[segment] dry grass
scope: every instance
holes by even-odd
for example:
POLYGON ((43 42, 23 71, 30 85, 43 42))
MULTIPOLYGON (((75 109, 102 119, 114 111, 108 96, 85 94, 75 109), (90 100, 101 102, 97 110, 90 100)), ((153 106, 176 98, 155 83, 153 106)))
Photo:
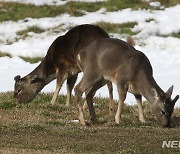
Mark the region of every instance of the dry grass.
MULTIPOLYGON (((95 109, 98 117, 102 123, 94 126, 90 124, 91 125, 85 127, 81 126, 77 123, 71 121, 77 119, 77 109, 75 104, 73 102, 71 108, 66 108, 64 104, 65 100, 65 96, 60 96, 58 99, 58 104, 54 106, 49 105, 52 94, 39 94, 30 104, 18 104, 12 97, 12 93, 0 93, 0 136, 1 140, 0 145, 0 153, 44 153, 94 153, 160 153, 164 152, 168 153, 173 152, 178 152, 180 149, 161 149, 163 139, 164 140, 179 140, 180 132, 180 110, 176 109, 174 113, 173 124, 175 128, 169 129, 164 129, 157 123, 152 114, 148 103, 144 102, 144 110, 146 115, 147 123, 145 124, 141 124, 138 119, 137 106, 125 106, 122 118, 122 123, 119 125, 114 124, 114 118, 108 115, 108 99, 100 98, 95 98, 94 101, 96 104, 95 109)), ((86 113, 86 119, 89 120, 89 113, 86 113)))

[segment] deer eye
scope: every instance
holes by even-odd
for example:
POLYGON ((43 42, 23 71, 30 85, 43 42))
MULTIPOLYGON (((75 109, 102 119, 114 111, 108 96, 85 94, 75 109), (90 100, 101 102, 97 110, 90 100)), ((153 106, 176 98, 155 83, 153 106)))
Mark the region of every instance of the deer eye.
POLYGON ((164 112, 162 109, 161 114, 165 115, 166 114, 165 111, 164 112))

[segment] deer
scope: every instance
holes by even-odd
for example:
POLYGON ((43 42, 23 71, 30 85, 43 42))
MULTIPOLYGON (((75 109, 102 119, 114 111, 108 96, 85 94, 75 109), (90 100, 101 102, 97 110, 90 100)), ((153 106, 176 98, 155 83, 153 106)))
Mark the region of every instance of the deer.
POLYGON ((100 38, 90 43, 87 47, 82 49, 79 53, 79 59, 78 64, 81 69, 83 76, 80 82, 76 85, 75 90, 75 100, 77 104, 78 108, 78 115, 79 121, 81 125, 86 125, 86 120, 85 122, 82 106, 81 96, 85 91, 86 99, 88 106, 92 124, 98 123, 92 101, 94 95, 97 90, 109 82, 114 83, 117 87, 118 94, 119 98, 117 111, 115 115, 115 123, 120 124, 124 101, 128 92, 132 93, 135 97, 137 102, 139 115, 139 119, 143 124, 145 121, 142 105, 142 96, 147 99, 158 122, 165 127, 171 127, 171 116, 173 112, 175 103, 179 98, 178 94, 173 100, 171 97, 173 90, 173 85, 165 92, 162 90, 156 82, 153 76, 153 70, 151 64, 149 60, 143 52, 137 50, 129 44, 123 41, 118 39, 108 38, 100 38))
MULTIPOLYGON (((70 30, 64 35, 58 37, 54 41, 50 46, 48 50, 46 55, 40 64, 31 72, 27 75, 21 78, 20 74, 14 77, 15 82, 14 91, 14 97, 17 101, 21 103, 25 103, 29 102, 36 97, 36 96, 47 84, 56 79, 57 79, 55 91, 52 98, 51 103, 53 106, 56 102, 56 100, 62 85, 66 79, 67 81, 67 90, 66 107, 70 106, 71 96, 72 90, 76 81, 78 75, 81 71, 77 63, 77 56, 80 50, 85 47, 93 41, 98 38, 109 38, 109 36, 103 29, 98 26, 88 24, 84 24, 75 27, 70 30)), ((113 112, 114 105, 113 102, 112 83, 107 83, 109 91, 110 101, 109 108, 110 112, 113 112)))

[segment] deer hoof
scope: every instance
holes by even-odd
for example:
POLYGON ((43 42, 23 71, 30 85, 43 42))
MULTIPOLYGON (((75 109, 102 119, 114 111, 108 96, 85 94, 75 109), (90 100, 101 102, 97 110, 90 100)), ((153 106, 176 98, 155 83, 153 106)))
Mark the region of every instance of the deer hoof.
POLYGON ((56 104, 56 102, 51 102, 51 104, 52 106, 56 104))
POLYGON ((121 121, 120 118, 115 117, 115 122, 116 124, 120 124, 121 121))
POLYGON ((139 119, 142 124, 146 123, 145 119, 139 119))

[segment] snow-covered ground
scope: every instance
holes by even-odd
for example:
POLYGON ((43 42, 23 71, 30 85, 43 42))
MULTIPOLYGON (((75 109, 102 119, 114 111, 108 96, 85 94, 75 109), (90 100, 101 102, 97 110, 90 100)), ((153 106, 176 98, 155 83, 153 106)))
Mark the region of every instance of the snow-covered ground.
MULTIPOLYGON (((87 23, 94 24, 101 21, 115 23, 137 22, 138 23, 132 30, 139 33, 134 37, 136 44, 135 48, 145 53, 150 60, 154 70, 154 76, 157 82, 165 92, 171 85, 174 85, 174 89, 173 96, 180 94, 180 39, 172 37, 160 37, 163 35, 167 35, 180 32, 180 5, 176 5, 176 6, 162 10, 156 10, 152 11, 148 10, 138 10, 134 11, 130 9, 126 9, 113 12, 107 12, 104 8, 96 12, 88 13, 80 17, 73 17, 67 14, 65 14, 52 18, 45 18, 35 19, 29 18, 15 22, 13 21, 8 21, 0 23, 0 51, 2 52, 9 53, 15 57, 11 58, 5 57, 0 58, 0 92, 13 91, 14 81, 13 77, 18 74, 24 76, 35 68, 39 64, 29 64, 16 56, 27 56, 32 57, 41 56, 45 56, 49 46, 57 36, 64 34, 66 31, 67 27, 87 23), (37 34, 30 32, 26 39, 20 39, 16 32, 23 30, 33 26, 36 26, 46 31, 38 35, 37 34), (60 33, 55 33, 53 29, 61 29, 60 33)), ((55 81, 43 88, 43 92, 53 92, 55 88, 55 81)), ((97 96, 108 97, 107 87, 103 87, 97 92, 97 96)), ((125 102, 131 104, 135 104, 135 100, 130 94, 125 102)), ((66 94, 65 84, 62 88, 61 93, 66 94)), ((115 87, 114 94, 115 99, 119 99, 115 87)), ((39 3, 44 3, 49 1, 38 0, 39 3)), ((122 36, 111 34, 116 37, 122 38, 122 36)), ((178 101, 176 105, 180 107, 180 102, 178 101)))

